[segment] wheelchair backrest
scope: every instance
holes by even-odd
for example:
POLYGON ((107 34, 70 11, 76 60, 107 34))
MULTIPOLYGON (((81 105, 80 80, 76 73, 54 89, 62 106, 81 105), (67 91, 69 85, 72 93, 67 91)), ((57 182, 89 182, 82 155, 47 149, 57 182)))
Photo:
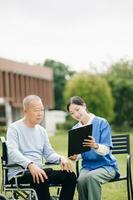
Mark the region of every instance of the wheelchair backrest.
POLYGON ((2 145, 1 161, 2 167, 2 173, 4 185, 5 184, 9 183, 8 182, 8 174, 7 176, 8 172, 6 168, 4 171, 4 168, 8 163, 7 148, 5 136, 4 138, 3 136, 1 137, 0 138, 2 145))

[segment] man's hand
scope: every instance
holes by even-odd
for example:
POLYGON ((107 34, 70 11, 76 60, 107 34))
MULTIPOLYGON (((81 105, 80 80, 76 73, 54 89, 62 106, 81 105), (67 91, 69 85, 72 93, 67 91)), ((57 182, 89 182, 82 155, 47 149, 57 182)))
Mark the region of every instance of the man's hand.
POLYGON ((69 172, 73 172, 72 166, 70 161, 66 158, 62 156, 61 156, 60 160, 61 168, 62 170, 66 170, 67 172, 71 171, 69 172))
POLYGON ((44 182, 46 178, 47 180, 48 178, 44 170, 40 168, 36 165, 34 163, 30 163, 28 166, 28 168, 33 178, 34 183, 38 183, 39 185, 40 182, 44 182))

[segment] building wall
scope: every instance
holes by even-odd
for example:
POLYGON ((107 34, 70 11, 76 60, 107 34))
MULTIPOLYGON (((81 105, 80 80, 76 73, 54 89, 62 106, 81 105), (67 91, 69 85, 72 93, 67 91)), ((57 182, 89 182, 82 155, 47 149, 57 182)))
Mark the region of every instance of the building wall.
POLYGON ((2 97, 6 98, 10 102, 13 107, 21 107, 22 105, 22 101, 24 97, 30 94, 35 94, 41 97, 44 104, 46 108, 52 108, 53 106, 53 82, 51 81, 46 80, 32 77, 28 76, 21 75, 12 73, 13 72, 8 72, 0 71, 0 97, 2 97))
POLYGON ((28 95, 33 94, 40 96, 46 109, 52 109, 54 105, 53 81, 53 73, 52 69, 46 67, 36 66, 31 66, 27 64, 15 62, 7 59, 0 58, 0 110, 2 113, 0 116, 0 124, 4 124, 8 125, 12 122, 22 117, 22 102, 24 97, 28 95))
POLYGON ((50 111, 47 110, 45 113, 45 126, 47 131, 50 136, 54 135, 56 131, 56 124, 59 123, 64 123, 66 118, 66 113, 64 111, 60 111, 56 110, 50 111))
POLYGON ((6 119, 6 115, 5 102, 3 97, 0 97, 0 125, 5 125, 6 119))

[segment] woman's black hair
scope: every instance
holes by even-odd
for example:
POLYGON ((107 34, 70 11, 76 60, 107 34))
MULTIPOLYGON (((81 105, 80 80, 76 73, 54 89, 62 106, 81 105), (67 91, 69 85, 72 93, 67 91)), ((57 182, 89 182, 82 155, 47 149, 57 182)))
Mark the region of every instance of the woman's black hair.
POLYGON ((79 96, 74 96, 70 98, 67 104, 67 110, 69 113, 69 106, 72 104, 80 105, 84 105, 85 103, 83 99, 79 96))

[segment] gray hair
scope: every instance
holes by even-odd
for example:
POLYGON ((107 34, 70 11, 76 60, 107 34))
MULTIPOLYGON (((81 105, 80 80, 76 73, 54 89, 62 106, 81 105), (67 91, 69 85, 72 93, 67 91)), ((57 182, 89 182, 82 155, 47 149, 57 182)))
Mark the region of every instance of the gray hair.
POLYGON ((26 96, 23 100, 23 109, 25 109, 30 105, 32 101, 36 100, 37 101, 42 101, 40 97, 36 95, 30 95, 26 96))

